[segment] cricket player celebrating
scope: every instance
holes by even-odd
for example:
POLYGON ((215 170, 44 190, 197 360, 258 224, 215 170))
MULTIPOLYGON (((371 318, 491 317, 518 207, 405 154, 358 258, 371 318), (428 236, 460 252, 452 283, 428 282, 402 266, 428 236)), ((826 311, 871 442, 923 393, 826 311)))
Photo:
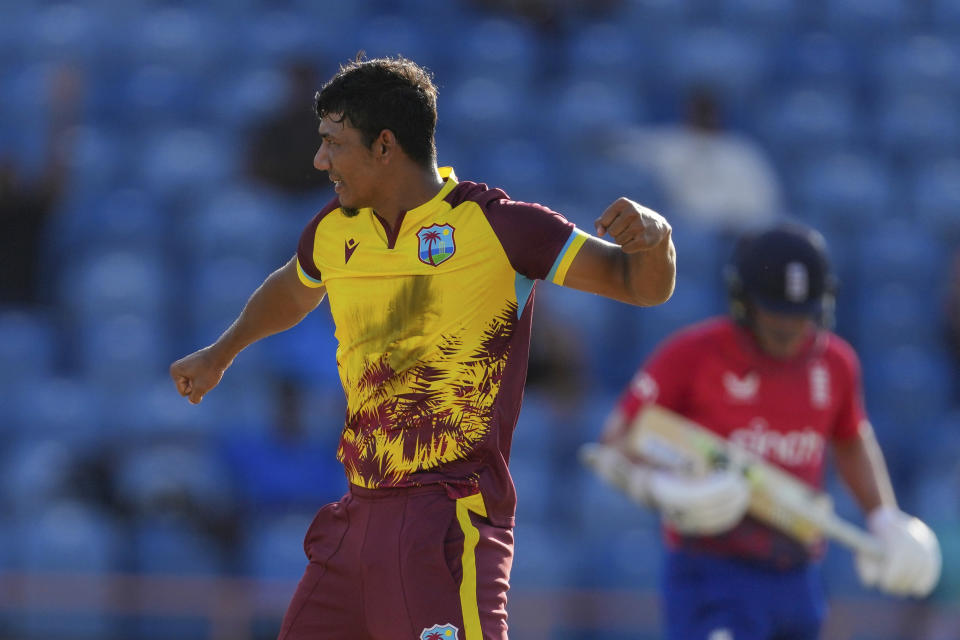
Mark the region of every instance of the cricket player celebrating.
MULTIPOLYGON (((621 461, 631 458, 629 481, 619 483, 634 498, 662 511, 668 554, 663 575, 664 637, 673 640, 818 638, 826 607, 815 561, 824 549, 820 538, 802 540, 753 516, 758 485, 741 469, 727 467, 693 475, 637 458, 638 415, 664 408, 752 455, 813 494, 822 484, 827 444, 832 449, 837 470, 867 517, 873 549, 862 548, 855 557, 858 574, 864 584, 898 596, 925 597, 936 585, 942 565, 937 538, 923 522, 898 510, 884 461, 863 407, 858 358, 851 347, 831 331, 834 286, 822 235, 801 225, 785 224, 740 239, 726 274, 733 317, 710 320, 683 330, 664 342, 635 377, 608 419, 603 440, 621 461)), ((593 465, 604 475, 617 460, 601 460, 593 465)))

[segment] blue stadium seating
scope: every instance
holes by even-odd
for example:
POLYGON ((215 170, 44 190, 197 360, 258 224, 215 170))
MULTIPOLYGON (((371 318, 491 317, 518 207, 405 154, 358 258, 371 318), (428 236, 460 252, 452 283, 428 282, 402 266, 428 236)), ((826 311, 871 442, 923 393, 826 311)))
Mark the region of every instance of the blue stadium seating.
POLYGON ((172 285, 161 261, 153 255, 136 253, 126 250, 116 250, 92 255, 75 267, 59 274, 62 299, 67 309, 82 321, 93 322, 100 318, 126 313, 141 314, 146 316, 163 317, 166 303, 170 300, 169 295, 172 285))
POLYGON ((449 44, 455 65, 453 72, 456 76, 465 78, 479 73, 499 79, 510 87, 527 87, 536 80, 539 51, 537 35, 527 23, 503 18, 489 17, 460 25, 458 37, 449 44))
MULTIPOLYGON (((263 65, 263 60, 257 60, 249 66, 239 68, 233 73, 213 76, 204 80, 212 86, 199 98, 203 101, 200 107, 205 117, 214 123, 216 127, 226 127, 229 131, 246 130, 274 114, 287 98, 289 91, 288 80, 283 67, 263 65)), ((303 96, 304 109, 309 109, 312 96, 303 96)))
POLYGON ((571 36, 565 52, 567 63, 567 76, 571 82, 591 80, 612 86, 640 87, 649 70, 652 59, 649 44, 637 37, 635 32, 629 28, 628 23, 612 21, 584 25, 582 29, 576 30, 571 36))
POLYGON ((161 128, 148 132, 143 143, 152 151, 144 157, 138 181, 155 197, 169 199, 186 195, 207 194, 234 174, 238 160, 237 155, 230 142, 213 132, 192 127, 175 127, 171 129, 161 128))
POLYGON ((859 47, 868 48, 884 38, 899 34, 917 18, 916 12, 917 8, 906 0, 826 0, 826 28, 844 37, 851 38, 859 47))
POLYGON ((919 94, 949 97, 955 100, 960 96, 960 57, 953 43, 944 39, 929 35, 915 35, 903 40, 895 41, 883 49, 877 59, 875 71, 880 93, 890 96, 904 94, 919 94))
POLYGON ((720 17, 726 24, 736 27, 746 27, 767 33, 789 31, 800 22, 802 15, 802 1, 794 0, 723 0, 720 4, 720 17))
POLYGON ((229 258, 235 258, 262 264, 263 277, 288 260, 295 247, 296 238, 281 237, 276 213, 281 207, 277 200, 264 191, 239 186, 218 190, 192 214, 187 216, 183 223, 184 229, 190 229, 190 233, 184 235, 183 241, 194 259, 208 261, 229 258))
MULTIPOLYGON (((877 423, 886 427, 888 432, 882 434, 898 447, 898 453, 910 455, 920 454, 926 448, 916 436, 917 430, 927 428, 946 412, 951 403, 952 381, 955 374, 952 364, 942 352, 922 350, 916 347, 892 345, 887 349, 864 356, 864 376, 868 408, 876 408, 882 418, 877 423)), ((884 429, 878 425, 878 433, 884 429)))
POLYGON ((930 22, 934 29, 949 35, 955 35, 960 33, 960 2, 957 0, 931 0, 930 5, 930 22))
POLYGON ((169 365, 170 353, 164 324, 153 317, 129 314, 101 318, 82 329, 79 364, 83 375, 96 384, 118 393, 122 390, 128 390, 147 380, 152 380, 169 365))
POLYGON ((132 530, 133 566, 135 571, 148 574, 171 575, 204 575, 213 576, 225 573, 227 568, 222 555, 224 551, 213 538, 197 529, 194 523, 176 518, 149 516, 136 522, 132 530))
POLYGON ((248 529, 243 556, 244 572, 251 577, 289 581, 291 594, 296 583, 303 574, 308 562, 303 549, 303 541, 315 514, 314 512, 291 512, 283 514, 264 514, 263 518, 253 521, 248 529))
MULTIPOLYGON (((11 440, 2 456, 0 492, 0 504, 7 519, 35 517, 57 501, 67 497, 72 489, 72 475, 77 453, 63 440, 46 437, 27 438, 8 436, 11 440)), ((18 554, 11 554, 11 560, 18 554)))
POLYGON ((911 168, 938 158, 955 154, 960 142, 960 118, 957 114, 956 103, 934 95, 902 94, 892 99, 882 107, 877 124, 879 141, 886 152, 890 154, 893 161, 911 168))
POLYGON ((858 49, 847 40, 832 32, 819 30, 800 32, 795 38, 786 38, 781 46, 775 49, 777 62, 775 66, 776 76, 785 87, 804 86, 814 87, 818 86, 825 89, 849 91, 859 85, 861 81, 862 64, 858 49))
POLYGON ((707 27, 689 30, 670 42, 660 61, 662 73, 666 74, 668 86, 681 93, 696 87, 708 87, 715 91, 724 104, 735 106, 749 99, 764 81, 768 70, 768 60, 757 37, 749 31, 741 31, 716 27, 707 27))
POLYGON ((886 165, 864 153, 843 151, 815 159, 797 169, 798 174, 794 183, 797 204, 812 216, 815 226, 824 225, 850 230, 863 227, 874 222, 879 215, 888 216, 893 210, 894 194, 891 185, 893 181, 886 165))
POLYGON ((227 470, 213 452, 201 446, 166 444, 157 444, 134 449, 122 460, 116 471, 116 486, 118 497, 131 507, 137 515, 176 515, 176 505, 186 503, 195 507, 210 517, 230 512, 233 498, 233 489, 227 470))
POLYGON ((95 386, 90 381, 75 377, 56 376, 37 378, 18 385, 18 392, 13 401, 16 423, 24 434, 32 438, 53 438, 67 443, 78 452, 89 451, 99 446, 104 429, 105 390, 95 386))
POLYGON ((36 517, 21 521, 13 545, 17 549, 16 568, 38 574, 37 579, 27 581, 23 594, 33 608, 10 616, 8 623, 14 634, 23 637, 68 637, 94 640, 110 637, 116 632, 116 621, 102 611, 90 610, 75 613, 43 611, 50 603, 50 595, 42 586, 43 573, 56 572, 79 572, 90 574, 94 581, 85 594, 85 598, 100 597, 106 601, 109 597, 106 582, 96 583, 96 577, 119 569, 119 555, 123 552, 121 532, 113 519, 96 509, 77 502, 55 503, 36 517))
POLYGON ((931 303, 927 295, 902 282, 887 282, 881 279, 880 283, 860 292, 857 314, 860 324, 858 346, 869 354, 898 345, 908 345, 933 350, 943 346, 939 316, 939 306, 931 303))
POLYGON ((774 154, 792 165, 817 159, 851 147, 861 141, 861 127, 853 97, 847 93, 815 87, 797 87, 782 95, 776 97, 759 112, 759 130, 765 142, 770 145, 774 154))
POLYGON ((915 228, 908 219, 890 219, 889 214, 886 220, 877 221, 859 237, 860 259, 864 266, 860 275, 862 285, 902 283, 927 299, 927 307, 935 306, 934 296, 939 295, 939 284, 946 271, 946 252, 941 240, 927 230, 915 228))
MULTIPOLYGON (((59 337, 51 318, 45 313, 28 308, 10 307, 0 309, 0 384, 6 385, 47 376, 53 372, 60 349, 59 337)), ((3 406, 8 403, 0 402, 3 406)))
POLYGON ((960 159, 954 157, 919 166, 915 173, 910 203, 918 221, 933 233, 954 247, 960 246, 960 170, 960 159))

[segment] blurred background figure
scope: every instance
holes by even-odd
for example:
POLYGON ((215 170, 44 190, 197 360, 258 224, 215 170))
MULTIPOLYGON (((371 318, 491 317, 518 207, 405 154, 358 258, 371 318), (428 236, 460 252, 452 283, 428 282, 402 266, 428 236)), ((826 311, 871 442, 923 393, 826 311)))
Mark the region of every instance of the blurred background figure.
MULTIPOLYGON (((21 639, 269 638, 304 567, 299 543, 315 509, 288 508, 278 521, 266 515, 272 499, 237 480, 239 473, 270 474, 288 451, 311 451, 311 441, 336 442, 344 411, 327 308, 237 359, 230 388, 189 411, 169 389, 166 370, 171 359, 220 334, 265 272, 284 263, 303 225, 330 198, 327 178, 310 167, 317 140, 301 132, 314 131, 311 78, 326 77, 362 49, 372 56, 403 54, 430 67, 440 88, 439 161, 523 200, 549 202, 585 229, 609 193, 631 193, 670 219, 678 252, 677 292, 663 307, 636 311, 550 287, 539 296, 529 385, 511 453, 519 496, 518 560, 513 572, 511 626, 518 638, 572 640, 657 638, 658 521, 579 470, 575 445, 595 438, 619 391, 668 333, 727 309, 719 269, 731 251, 732 231, 785 213, 824 232, 840 283, 836 331, 861 354, 867 407, 903 509, 928 522, 943 546, 944 574, 932 597, 906 607, 863 591, 846 555, 829 553, 823 563, 833 603, 825 637, 912 640, 955 637, 960 624, 960 365, 944 341, 944 295, 960 286, 953 264, 960 239, 960 4, 955 0, 628 0, 593 2, 302 0, 21 2, 5 3, 0 22, 0 155, 6 168, 0 206, 0 588, 0 636, 21 639), (729 183, 681 174, 676 191, 659 167, 671 156, 630 143, 637 132, 675 141, 695 170, 728 177, 729 183), (276 402, 297 406, 303 437, 280 436, 276 402), (88 576, 58 612, 55 572, 88 576), (158 576, 214 580, 155 592, 158 576), (734 172, 697 147, 734 150, 734 172), (136 575, 142 597, 107 576, 136 575), (242 598, 233 577, 254 579, 251 600, 242 598), (728 217, 712 205, 730 201, 742 207, 728 217), (620 602, 610 589, 630 590, 620 602), (918 614, 932 625, 908 624, 918 614), (230 445, 245 453, 226 459, 230 445)), ((292 457, 287 474, 311 473, 319 494, 342 496, 343 480, 309 468, 304 458, 292 457)), ((835 490, 840 513, 858 519, 854 503, 835 490)))
POLYGON ((53 71, 48 86, 42 88, 46 94, 47 124, 45 150, 37 171, 25 166, 7 149, 0 148, 0 222, 4 231, 0 234, 0 304, 35 304, 51 301, 49 291, 43 289, 46 267, 53 258, 46 244, 50 218, 61 203, 69 179, 72 127, 77 125, 82 105, 82 76, 78 69, 66 66, 53 71))
POLYGON ((695 88, 689 93, 683 106, 684 119, 680 124, 654 127, 638 127, 624 131, 622 139, 617 140, 615 156, 622 161, 654 173, 666 193, 665 208, 687 223, 702 228, 712 228, 733 233, 767 225, 784 211, 780 183, 776 170, 762 148, 750 137, 728 130, 717 96, 708 88, 695 88))
MULTIPOLYGON (((947 285, 947 293, 945 307, 945 327, 947 343, 952 352, 956 366, 960 368, 960 250, 954 257, 952 268, 949 273, 947 285)), ((957 387, 956 401, 960 402, 960 387, 957 387)))
POLYGON ((316 137, 317 122, 309 97, 317 90, 321 77, 312 61, 306 60, 295 60, 286 67, 286 97, 279 109, 264 120, 255 125, 246 153, 249 174, 257 182, 293 196, 315 192, 326 186, 324 176, 313 168, 312 162, 316 149, 316 137))

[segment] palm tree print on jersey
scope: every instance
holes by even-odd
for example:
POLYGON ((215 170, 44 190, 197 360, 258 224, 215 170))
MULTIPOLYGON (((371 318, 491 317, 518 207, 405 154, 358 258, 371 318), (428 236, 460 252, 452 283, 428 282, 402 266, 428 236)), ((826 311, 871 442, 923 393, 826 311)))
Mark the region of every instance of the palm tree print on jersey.
POLYGON ((390 355, 386 354, 367 364, 357 383, 367 401, 355 409, 349 409, 338 456, 344 464, 350 481, 363 486, 389 486, 397 483, 411 472, 433 468, 443 463, 461 458, 480 443, 489 432, 496 398, 510 352, 511 340, 517 320, 517 304, 511 301, 487 325, 478 344, 465 345, 460 335, 443 335, 435 353, 403 370, 394 369, 390 355))

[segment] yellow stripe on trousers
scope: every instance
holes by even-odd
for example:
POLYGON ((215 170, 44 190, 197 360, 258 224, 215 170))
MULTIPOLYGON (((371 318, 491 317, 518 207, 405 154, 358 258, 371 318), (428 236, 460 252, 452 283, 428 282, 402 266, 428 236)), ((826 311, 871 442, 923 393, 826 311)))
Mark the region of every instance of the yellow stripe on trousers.
POLYGON ((482 640, 482 631, 480 623, 477 596, 477 572, 475 550, 479 540, 479 531, 472 523, 469 515, 470 511, 485 517, 487 515, 481 494, 476 494, 458 499, 456 503, 456 516, 464 535, 462 562, 462 579, 459 592, 462 612, 465 636, 464 640, 482 640))

